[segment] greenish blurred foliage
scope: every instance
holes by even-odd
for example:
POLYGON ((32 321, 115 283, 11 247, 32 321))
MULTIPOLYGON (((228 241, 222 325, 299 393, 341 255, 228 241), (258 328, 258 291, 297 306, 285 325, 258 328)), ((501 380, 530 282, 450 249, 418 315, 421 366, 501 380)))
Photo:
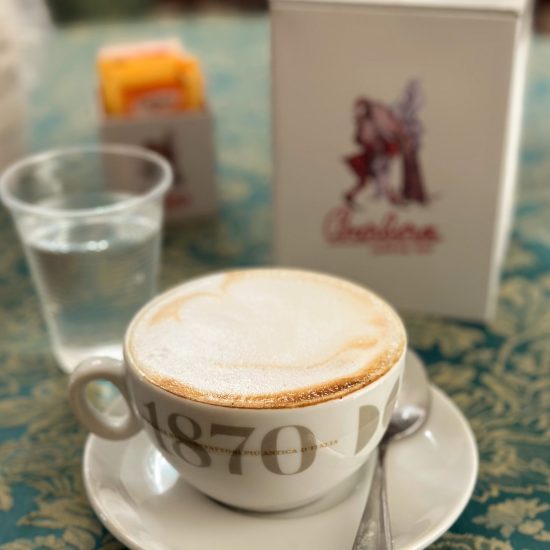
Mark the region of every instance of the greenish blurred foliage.
POLYGON ((150 11, 155 4, 155 0, 46 0, 55 21, 59 23, 65 23, 83 20, 87 21, 97 19, 118 19, 136 17, 142 16, 150 11))

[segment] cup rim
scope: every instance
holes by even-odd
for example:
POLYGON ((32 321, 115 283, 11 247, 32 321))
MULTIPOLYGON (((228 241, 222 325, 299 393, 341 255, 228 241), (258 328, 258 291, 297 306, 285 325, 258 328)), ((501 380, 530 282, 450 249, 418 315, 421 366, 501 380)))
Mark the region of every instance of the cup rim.
POLYGON ((384 302, 400 319, 404 329, 402 350, 394 364, 374 380, 342 395, 337 394, 331 395, 327 400, 312 402, 303 402, 293 406, 274 406, 256 407, 207 402, 174 392, 156 383, 147 377, 145 373, 132 361, 132 355, 129 351, 129 342, 133 328, 143 312, 156 302, 165 298, 168 293, 176 292, 182 286, 201 278, 236 271, 255 269, 283 269, 289 271, 315 273, 338 278, 358 286, 362 286, 345 278, 318 271, 272 266, 262 266, 252 267, 224 269, 198 275, 165 290, 143 306, 134 316, 127 327, 123 342, 123 359, 125 364, 139 379, 162 392, 194 404, 210 407, 239 410, 262 411, 290 411, 300 409, 309 409, 313 407, 324 407, 336 405, 344 400, 353 399, 367 391, 371 391, 385 380, 394 370, 397 365, 405 360, 409 344, 408 337, 402 318, 392 305, 378 294, 370 289, 365 287, 368 291, 384 302))
POLYGON ((57 218, 61 216, 65 218, 78 218, 90 216, 105 216, 124 211, 138 206, 164 194, 172 184, 173 172, 169 162, 157 153, 138 146, 113 143, 108 145, 94 144, 88 144, 57 148, 27 156, 9 166, 0 177, 0 199, 10 211, 37 215, 42 217, 57 218), (108 154, 138 158, 156 164, 160 169, 160 174, 158 180, 152 189, 141 195, 137 195, 115 204, 81 209, 63 209, 34 205, 17 198, 8 190, 9 182, 20 171, 26 168, 40 164, 50 159, 90 153, 98 155, 108 154))
POLYGON ((260 414, 291 414, 295 412, 301 411, 305 413, 314 409, 340 407, 344 404, 358 399, 364 394, 371 391, 375 391, 376 388, 384 383, 389 375, 393 373, 400 363, 404 364, 406 357, 409 343, 405 342, 402 352, 396 362, 383 374, 375 380, 370 383, 342 396, 335 396, 320 402, 306 403, 292 407, 275 407, 271 406, 263 407, 245 407, 237 405, 230 405, 218 403, 205 402, 175 393, 153 382, 128 359, 125 348, 123 351, 123 362, 126 367, 132 371, 133 376, 137 378, 143 383, 155 391, 161 392, 162 395, 167 395, 175 399, 181 400, 199 409, 203 407, 216 409, 231 410, 241 413, 260 414))

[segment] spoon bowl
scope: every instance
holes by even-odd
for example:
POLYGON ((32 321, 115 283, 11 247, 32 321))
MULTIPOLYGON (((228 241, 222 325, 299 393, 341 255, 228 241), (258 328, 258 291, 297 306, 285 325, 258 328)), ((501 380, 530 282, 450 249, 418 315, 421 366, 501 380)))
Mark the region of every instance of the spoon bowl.
POLYGON ((428 377, 423 363, 416 353, 409 350, 407 354, 405 367, 398 397, 386 432, 383 439, 392 440, 403 438, 416 432, 424 423, 429 413, 430 405, 430 389, 428 377))

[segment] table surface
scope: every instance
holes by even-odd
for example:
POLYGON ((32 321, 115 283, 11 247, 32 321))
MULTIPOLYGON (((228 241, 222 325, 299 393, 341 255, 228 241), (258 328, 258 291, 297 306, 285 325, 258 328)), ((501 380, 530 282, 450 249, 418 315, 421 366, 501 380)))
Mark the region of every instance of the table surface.
MULTIPOLYGON (((538 39, 533 44, 530 60, 516 222, 504 269, 497 316, 487 327, 422 315, 406 315, 411 344, 427 362, 431 380, 451 396, 471 422, 481 452, 479 479, 470 503, 455 525, 431 548, 493 550, 549 548, 550 540, 550 107, 550 40, 538 39)), ((202 58, 208 75, 213 110, 216 114, 221 212, 218 224, 166 232, 161 286, 168 287, 199 273, 230 266, 261 264, 269 262, 271 225, 268 23, 265 17, 216 17, 69 28, 53 36, 41 77, 32 98, 30 142, 34 150, 97 140, 93 95, 93 61, 96 50, 103 42, 145 38, 180 36, 202 58)), ((118 549, 122 546, 102 527, 86 501, 81 478, 81 456, 86 433, 76 422, 67 403, 67 378, 58 369, 50 353, 47 338, 25 262, 7 214, 1 210, 0 225, 3 236, 0 263, 0 550, 65 549, 118 549)))

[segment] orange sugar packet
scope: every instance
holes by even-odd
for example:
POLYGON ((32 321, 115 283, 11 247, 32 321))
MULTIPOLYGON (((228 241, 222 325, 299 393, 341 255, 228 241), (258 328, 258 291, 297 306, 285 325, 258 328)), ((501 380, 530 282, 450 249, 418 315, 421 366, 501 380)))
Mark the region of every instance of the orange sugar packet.
POLYGON ((97 68, 100 84, 101 96, 105 113, 111 116, 132 116, 149 113, 190 111, 203 110, 206 104, 204 77, 198 59, 184 50, 180 42, 176 40, 157 41, 112 45, 102 48, 97 55, 97 68))

